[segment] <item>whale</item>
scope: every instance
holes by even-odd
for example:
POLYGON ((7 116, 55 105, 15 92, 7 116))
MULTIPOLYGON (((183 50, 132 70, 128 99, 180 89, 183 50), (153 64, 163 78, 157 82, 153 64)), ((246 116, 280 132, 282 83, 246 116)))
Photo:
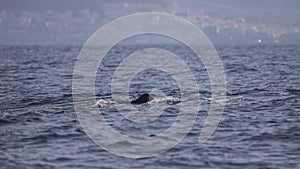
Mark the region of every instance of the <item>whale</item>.
POLYGON ((141 104, 146 103, 154 99, 149 95, 151 94, 146 93, 144 94, 143 94, 136 99, 131 101, 131 104, 141 104))

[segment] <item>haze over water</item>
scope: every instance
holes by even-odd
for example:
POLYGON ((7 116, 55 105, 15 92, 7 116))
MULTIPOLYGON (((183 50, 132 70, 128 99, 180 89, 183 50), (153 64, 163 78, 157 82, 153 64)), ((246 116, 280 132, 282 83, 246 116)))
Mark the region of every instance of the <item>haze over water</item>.
MULTIPOLYGON (((300 69, 299 2, 294 0, 284 1, 271 0, 244 2, 234 1, 230 3, 216 0, 210 1, 164 1, 152 0, 148 2, 132 1, 62 1, 27 1, 13 0, 0 2, 0 161, 0 168, 150 168, 238 168, 300 168, 300 79, 300 69), (179 86, 171 75, 161 70, 149 69, 142 71, 135 75, 130 84, 128 96, 132 100, 146 93, 163 94, 161 98, 154 94, 150 102, 133 106, 145 114, 152 106, 158 108, 167 107, 158 118, 148 123, 139 123, 125 119, 115 106, 127 109, 112 98, 111 87, 112 77, 123 59, 136 51, 149 48, 156 48, 166 50, 175 54, 187 64, 199 86, 199 99, 200 106, 195 124, 188 134, 179 144, 167 151, 152 157, 134 159, 115 155, 94 143, 81 126, 74 108, 72 85, 74 78, 73 73, 76 62, 86 40, 103 25, 119 17, 132 13, 149 11, 164 12, 185 18, 193 23, 205 33, 215 46, 225 71, 227 88, 224 112, 218 127, 205 143, 199 144, 199 137, 213 100, 211 86, 207 68, 189 47, 177 42, 173 43, 161 37, 142 36, 130 38, 113 47, 106 55, 98 68, 95 83, 96 101, 89 98, 81 102, 90 101, 98 107, 107 123, 114 129, 122 134, 137 138, 154 137, 167 129, 175 122, 180 110, 180 104, 186 101, 194 101, 192 97, 187 100, 182 99, 179 86)), ((134 143, 117 140, 113 140, 111 147, 125 147, 134 143)), ((187 110, 191 110, 199 105, 193 104, 187 110)), ((185 74, 181 68, 176 67, 180 74, 185 74)), ((122 84, 121 77, 115 80, 122 84)), ((168 144, 168 138, 162 144, 168 144)))

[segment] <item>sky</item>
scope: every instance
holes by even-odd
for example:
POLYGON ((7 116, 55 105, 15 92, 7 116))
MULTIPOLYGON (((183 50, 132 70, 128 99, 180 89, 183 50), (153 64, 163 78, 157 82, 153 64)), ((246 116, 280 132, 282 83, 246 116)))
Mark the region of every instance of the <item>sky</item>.
POLYGON ((46 41, 39 34, 47 35, 52 37, 48 43, 69 43, 64 41, 66 37, 71 42, 76 42, 81 44, 95 31, 105 24, 119 17, 138 12, 142 12, 157 11, 170 13, 184 17, 192 22, 202 29, 207 31, 212 38, 220 41, 225 38, 234 40, 233 35, 230 35, 231 29, 239 29, 244 38, 257 40, 256 34, 263 34, 267 41, 277 42, 284 41, 298 42, 297 37, 300 30, 300 23, 299 19, 300 15, 300 0, 253 0, 249 1, 233 0, 191 0, 187 1, 179 0, 90 0, 0 0, 0 35, 3 37, 0 43, 39 43, 46 41), (67 32, 74 31, 70 34, 78 33, 77 37, 69 37, 67 32), (86 24, 87 28, 81 28, 75 24, 79 25, 86 24), (62 33, 65 37, 59 39, 62 33), (247 31, 250 35, 246 38, 247 31), (289 40, 290 36, 294 38, 289 40), (88 20, 92 20, 90 24, 88 20), (27 37, 30 36, 31 40, 27 37))

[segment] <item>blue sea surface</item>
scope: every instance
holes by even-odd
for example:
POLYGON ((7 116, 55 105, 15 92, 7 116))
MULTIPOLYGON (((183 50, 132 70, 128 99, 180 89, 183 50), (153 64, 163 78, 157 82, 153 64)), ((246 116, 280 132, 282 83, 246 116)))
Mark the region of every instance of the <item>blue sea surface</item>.
MULTIPOLYGON (((159 47, 170 51, 180 56, 192 70, 200 87, 199 93, 202 104, 195 125, 181 143, 168 151, 153 157, 135 159, 118 156, 106 151, 94 143, 86 134, 80 125, 73 106, 72 87, 73 69, 81 48, 80 46, 0 46, 0 168, 129 168, 243 168, 300 168, 300 46, 261 46, 218 47, 217 51, 223 63, 227 82, 227 98, 223 117, 213 135, 204 144, 199 144, 198 139, 209 108, 211 91, 209 79, 205 67, 189 49, 175 45, 165 45, 159 47)), ((152 125, 139 125, 123 119, 112 106, 100 108, 106 119, 118 132, 132 136, 144 137, 158 134, 166 129, 173 123, 178 111, 175 103, 152 125)), ((96 93, 97 99, 102 100, 110 99, 110 84, 112 75, 121 60, 134 51, 146 48, 150 46, 120 45, 111 50, 104 59, 98 70, 96 81, 96 93)), ((133 79, 129 94, 132 98, 158 87, 168 96, 180 97, 178 87, 173 79, 163 72, 150 70, 139 74, 133 79), (149 77, 153 77, 150 84, 149 77)), ((125 144, 119 141, 115 144, 125 144)))

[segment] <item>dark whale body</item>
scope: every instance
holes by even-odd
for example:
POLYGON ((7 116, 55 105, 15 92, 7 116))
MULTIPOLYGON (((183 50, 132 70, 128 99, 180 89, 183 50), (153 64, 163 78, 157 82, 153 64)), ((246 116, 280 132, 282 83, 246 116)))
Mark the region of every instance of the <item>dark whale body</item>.
POLYGON ((154 99, 147 93, 144 94, 141 95, 141 96, 136 99, 132 101, 131 100, 131 104, 139 104, 146 103, 154 99))

